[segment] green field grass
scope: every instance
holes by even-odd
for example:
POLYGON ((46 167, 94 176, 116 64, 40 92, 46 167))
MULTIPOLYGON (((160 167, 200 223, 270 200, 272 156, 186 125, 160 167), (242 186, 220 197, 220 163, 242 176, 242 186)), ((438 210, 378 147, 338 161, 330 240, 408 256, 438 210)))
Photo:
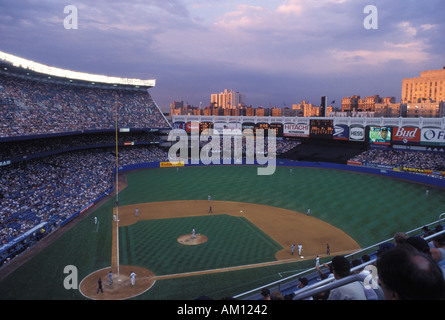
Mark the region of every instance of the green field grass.
POLYGON ((130 226, 120 228, 120 251, 124 253, 121 257, 121 264, 128 265, 148 266, 151 271, 158 275, 181 273, 243 265, 275 260, 274 253, 283 248, 243 217, 235 217, 227 215, 214 215, 208 216, 142 221, 130 226), (178 236, 191 232, 194 227, 198 233, 203 229, 210 237, 208 241, 198 246, 185 246, 177 242, 178 236))
MULTIPOLYGON (((128 173, 128 188, 119 193, 119 205, 159 201, 196 199, 205 201, 210 193, 213 200, 238 201, 268 205, 302 212, 311 207, 311 215, 330 223, 350 235, 363 247, 389 238, 397 231, 406 231, 436 220, 439 214, 445 211, 445 193, 443 189, 431 188, 427 197, 423 185, 371 175, 332 170, 296 167, 291 171, 285 167, 278 167, 273 176, 258 176, 255 166, 209 166, 181 168, 178 173, 174 168, 153 169, 128 173)), ((225 215, 216 215, 209 217, 195 217, 147 221, 120 228, 120 263, 143 266, 158 274, 166 274, 254 263, 273 260, 273 253, 281 248, 275 242, 246 220, 225 215), (176 237, 195 227, 198 233, 200 225, 225 241, 210 241, 203 245, 184 248, 175 241, 176 237)), ((79 272, 79 281, 90 273, 109 266, 111 262, 111 239, 112 209, 115 199, 111 199, 45 249, 33 259, 21 267, 0 283, 0 299, 86 299, 76 290, 66 290, 63 286, 63 281, 66 276, 63 272, 65 265, 75 265, 79 272), (99 227, 94 226, 93 216, 99 217, 99 227)), ((287 275, 313 265, 313 261, 260 268, 253 270, 235 271, 176 279, 160 280, 148 291, 134 299, 192 299, 204 294, 217 298, 230 296, 272 281, 278 280, 283 272, 287 275)))

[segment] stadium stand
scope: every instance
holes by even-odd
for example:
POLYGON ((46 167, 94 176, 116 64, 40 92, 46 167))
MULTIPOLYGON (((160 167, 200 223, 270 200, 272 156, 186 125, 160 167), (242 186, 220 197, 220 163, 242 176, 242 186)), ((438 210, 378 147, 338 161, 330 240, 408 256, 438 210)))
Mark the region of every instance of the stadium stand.
POLYGON ((113 129, 115 125, 115 109, 117 109, 119 127, 124 128, 170 128, 165 118, 155 104, 147 90, 134 90, 90 88, 63 84, 50 84, 39 81, 18 78, 0 73, 0 100, 2 124, 0 128, 0 137, 28 136, 33 135, 55 133, 80 132, 88 130, 100 130, 113 129))
POLYGON ((352 161, 360 161, 373 164, 388 165, 396 167, 407 167, 419 169, 445 171, 445 155, 432 153, 411 151, 384 150, 378 149, 371 149, 351 158, 352 161))
POLYGON ((70 220, 75 214, 93 202, 109 193, 112 187, 115 160, 116 130, 120 130, 118 143, 120 147, 125 146, 119 156, 122 165, 167 160, 167 151, 160 146, 161 138, 159 131, 171 127, 147 90, 151 87, 121 84, 98 83, 47 76, 1 60, 0 66, 0 174, 0 257, 2 265, 65 222, 70 220))

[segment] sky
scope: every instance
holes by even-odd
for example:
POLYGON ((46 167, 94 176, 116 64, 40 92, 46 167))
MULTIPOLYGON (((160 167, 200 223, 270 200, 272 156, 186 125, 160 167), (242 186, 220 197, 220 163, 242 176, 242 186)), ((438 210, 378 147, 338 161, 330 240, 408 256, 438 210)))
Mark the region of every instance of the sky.
POLYGON ((246 104, 256 107, 289 107, 303 100, 319 105, 322 96, 326 96, 328 102, 335 101, 334 106, 340 107, 342 97, 357 95, 363 97, 377 94, 383 97, 395 97, 398 103, 401 97, 402 78, 420 77, 420 71, 440 69, 445 66, 445 21, 442 16, 444 0, 188 0, 134 0, 130 1, 110 0, 0 0, 0 51, 54 67, 103 75, 156 80, 156 86, 149 92, 163 111, 169 111, 171 102, 181 100, 195 106, 206 106, 210 104, 210 95, 229 89, 245 94, 246 104), (74 6, 76 11, 65 11, 66 6, 74 6), (365 10, 368 5, 373 5, 373 11, 365 10))

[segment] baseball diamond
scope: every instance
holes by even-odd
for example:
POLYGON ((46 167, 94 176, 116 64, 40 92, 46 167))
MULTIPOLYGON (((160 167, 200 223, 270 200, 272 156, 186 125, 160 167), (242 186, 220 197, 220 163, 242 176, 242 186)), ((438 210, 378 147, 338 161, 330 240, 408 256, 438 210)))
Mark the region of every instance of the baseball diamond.
MULTIPOLYGON (((123 206, 119 208, 119 227, 124 228, 147 220, 164 219, 172 219, 185 217, 206 216, 210 219, 214 216, 223 214, 247 219, 278 243, 281 249, 275 252, 276 260, 287 263, 294 260, 290 254, 290 249, 295 231, 295 225, 299 228, 298 237, 305 240, 305 256, 314 257, 323 250, 326 243, 330 242, 340 252, 351 252, 361 248, 355 241, 340 230, 318 219, 293 211, 261 205, 237 202, 223 201, 211 201, 215 208, 212 214, 207 213, 208 200, 186 200, 184 201, 175 201, 157 202, 123 206), (134 213, 136 208, 140 209, 137 217, 134 213)), ((84 296, 94 299, 102 298, 107 299, 116 299, 129 298, 135 295, 135 288, 128 285, 109 287, 106 294, 98 296, 96 283, 99 276, 97 272, 90 275, 82 281, 81 291, 84 296)), ((198 234, 194 240, 191 233, 177 237, 179 243, 189 245, 197 245, 207 241, 208 236, 212 242, 221 242, 227 244, 230 240, 216 235, 212 238, 210 234, 206 236, 198 234)), ((157 277, 148 270, 144 269, 140 271, 144 280, 135 280, 138 285, 138 290, 142 293, 152 286, 157 277)), ((117 272, 116 240, 117 232, 113 232, 112 267, 113 273, 117 272)), ((128 274, 130 269, 138 268, 135 266, 124 266, 124 271, 119 271, 128 274)), ((209 270, 200 272, 194 272, 193 275, 211 273, 215 271, 209 270)), ((188 271, 182 274, 176 274, 175 277, 188 276, 188 271)), ((236 269, 256 267, 254 265, 247 265, 236 269)), ((207 259, 206 255, 195 257, 199 259, 207 259)), ((144 244, 136 243, 137 247, 144 244)), ((257 266, 263 266, 266 264, 262 263, 257 266)), ((129 283, 128 277, 124 282, 129 283)), ((230 270, 230 266, 225 269, 230 270)), ((164 275, 164 279, 169 277, 164 275)))
POLYGON ((303 167, 278 167, 273 176, 257 176, 255 166, 202 166, 200 167, 165 168, 131 171, 119 174, 119 220, 114 223, 115 197, 110 195, 81 215, 77 220, 63 227, 52 236, 17 258, 17 262, 30 260, 1 281, 0 296, 8 298, 50 299, 54 297, 70 299, 190 299, 206 294, 217 298, 234 295, 278 278, 284 273, 288 274, 313 266, 316 255, 326 260, 326 243, 330 245, 331 255, 348 253, 374 243, 378 239, 390 237, 394 231, 393 223, 396 218, 399 227, 405 229, 430 221, 431 217, 422 212, 435 212, 442 207, 443 189, 429 188, 428 202, 418 201, 425 196, 424 185, 373 175, 345 171, 303 167), (79 290, 66 290, 60 284, 64 281, 63 267, 67 265, 75 265, 78 270, 79 290), (98 278, 102 272, 106 274, 111 268, 119 284, 116 280, 112 291, 103 278, 103 294, 97 294, 98 278), (193 228, 197 235, 205 236, 207 241, 194 245, 184 245, 177 240, 183 236, 190 237, 193 228), (292 254, 291 245, 301 243, 304 259, 292 254), (338 197, 331 190, 352 190, 346 197, 338 197), (130 271, 136 272, 135 287, 130 287, 130 271), (117 245, 119 245, 119 272, 117 268, 117 245), (33 251, 45 250, 31 259, 33 251), (310 202, 311 215, 305 214, 310 202), (97 217, 99 223, 95 225, 93 217, 97 217), (209 205, 213 206, 213 212, 209 213, 209 205), (382 192, 383 187, 392 192, 382 192), (290 186, 284 191, 282 185, 290 186))

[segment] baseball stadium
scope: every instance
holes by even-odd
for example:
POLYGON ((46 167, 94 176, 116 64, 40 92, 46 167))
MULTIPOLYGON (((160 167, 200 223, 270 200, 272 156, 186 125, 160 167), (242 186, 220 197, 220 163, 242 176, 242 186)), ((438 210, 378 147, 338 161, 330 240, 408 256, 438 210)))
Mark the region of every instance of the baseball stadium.
MULTIPOLYGON (((355 282, 362 283, 367 300, 384 300, 383 294, 372 269, 382 257, 396 246, 395 235, 403 232, 405 241, 422 242, 431 247, 444 245, 443 218, 445 211, 445 118, 259 117, 225 116, 165 116, 150 93, 156 81, 103 76, 53 68, 0 52, 0 182, 0 300, 261 300, 265 294, 281 300, 321 299, 324 292, 355 282), (350 263, 350 275, 333 282, 333 259, 340 256, 350 263), (250 153, 248 139, 254 139, 255 151, 250 153), (229 145, 218 138, 229 136, 229 145), (211 140, 204 133, 213 128, 211 140), (268 167, 269 175, 260 173, 268 167), (361 270, 372 270, 364 276, 361 270)), ((436 261, 438 268, 444 268, 443 258, 436 261)))

